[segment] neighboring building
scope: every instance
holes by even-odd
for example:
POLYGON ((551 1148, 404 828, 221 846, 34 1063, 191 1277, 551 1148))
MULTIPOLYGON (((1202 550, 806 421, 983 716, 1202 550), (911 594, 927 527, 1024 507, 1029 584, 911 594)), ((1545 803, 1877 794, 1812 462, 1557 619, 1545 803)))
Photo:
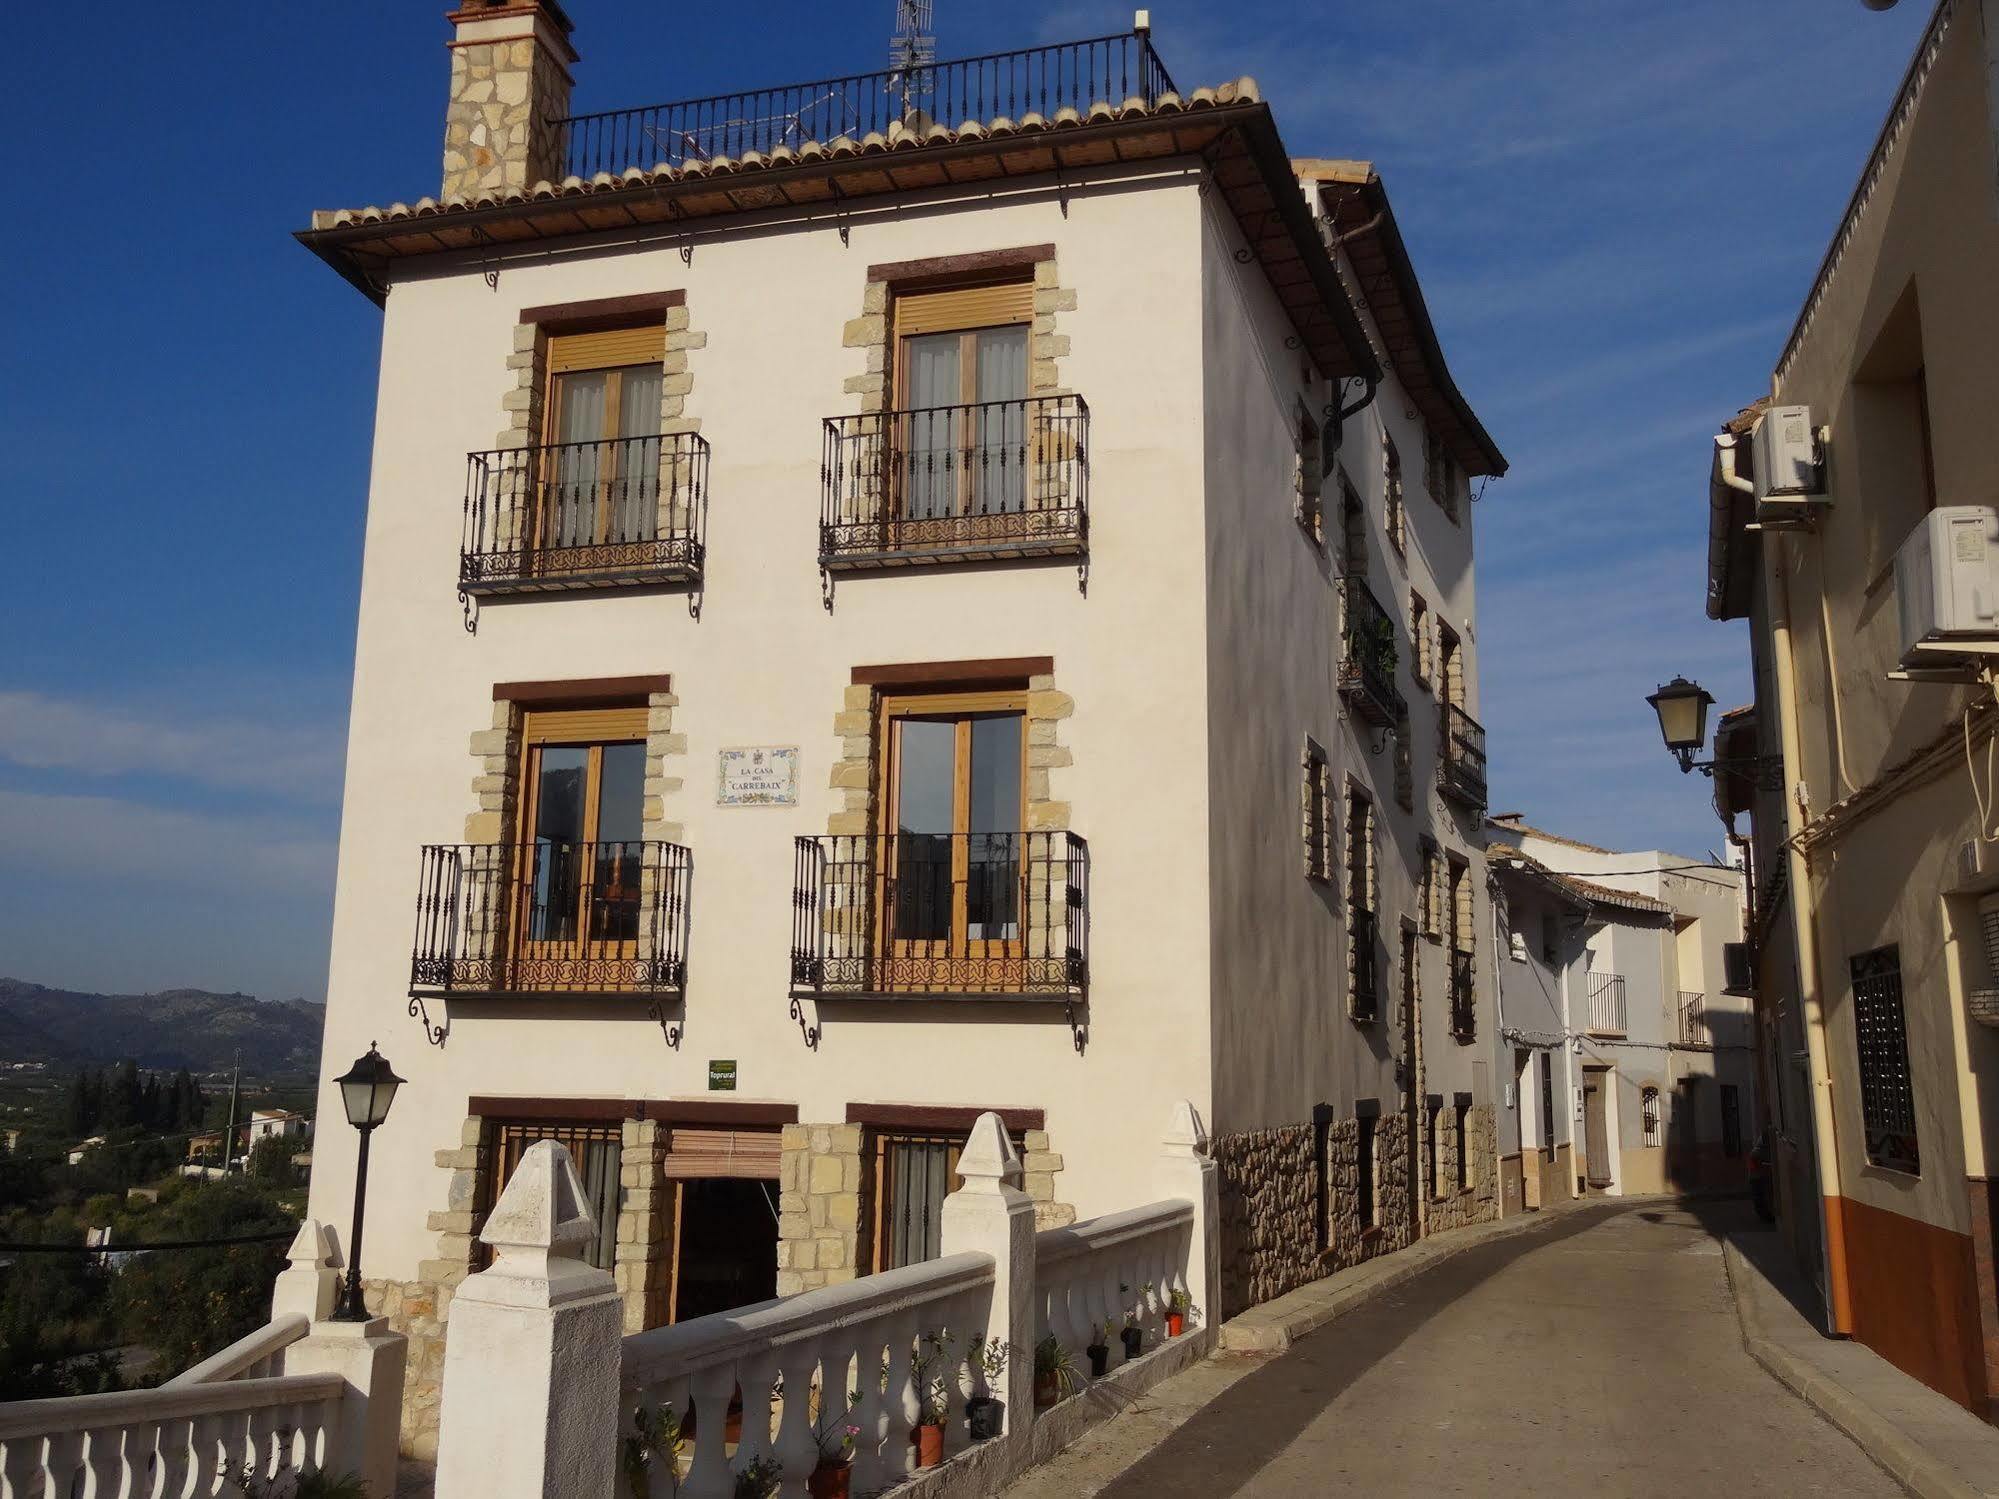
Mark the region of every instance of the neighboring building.
POLYGON ((1499 1119, 1502 1183, 1508 1209, 1594 1193, 1610 1195, 1739 1190, 1745 1185, 1755 1106, 1755 1065, 1750 1005, 1724 987, 1724 947, 1742 940, 1743 872, 1657 850, 1621 853, 1554 835, 1506 815, 1487 824, 1500 899, 1494 908, 1497 1038, 1502 1073, 1513 1085, 1499 1119), (1538 1154, 1534 1181, 1523 1165, 1538 1154))
POLYGON ((224 1138, 223 1132, 212 1132, 191 1136, 187 1142, 186 1158, 191 1161, 205 1159, 212 1156, 218 1156, 222 1153, 224 1138))
MULTIPOLYGON (((1997 984, 1980 937, 1981 907, 1999 887, 1989 826, 1994 694, 1974 668, 1999 642, 1990 632, 1959 658, 1931 652, 1929 680, 1905 679, 1895 555, 1938 506, 1992 507, 1999 494, 1991 405, 1999 384, 1999 98, 1999 2, 1946 0, 1937 6, 1773 374, 1769 395, 1716 437, 1710 483, 1709 615, 1749 621, 1756 703, 1723 723, 1719 753, 1766 757, 1781 774, 1722 773, 1717 805, 1726 817, 1750 814, 1756 972, 1786 1231, 1823 1291, 1828 1323, 1988 1419, 1999 1419, 1998 1105, 1999 1013, 1975 1003, 1997 984), (1806 498, 1773 499, 1752 455, 1765 408, 1809 408, 1795 424, 1805 445, 1821 432, 1818 472, 1806 498)), ((1962 563, 1989 556, 1996 524, 1987 510, 1945 550, 1962 563)))
POLYGON ((303 1138, 312 1132, 312 1120, 307 1116, 294 1112, 257 1110, 252 1112, 246 1128, 246 1150, 267 1137, 303 1138))
POLYGON ((92 1149, 105 1143, 105 1136, 92 1136, 81 1141, 71 1148, 67 1156, 67 1163, 71 1166, 79 1165, 86 1154, 92 1149))
MULTIPOLYGON (((373 1151, 365 1272, 371 1300, 412 1336, 406 1443, 434 1450, 438 1374, 453 1289, 478 1262, 477 1228, 527 1144, 555 1137, 576 1156, 600 1229, 589 1258, 614 1270, 633 1330, 932 1256, 957 1146, 980 1109, 997 1109, 1024 1148, 1025 1184, 1045 1225, 1130 1206, 1172 1100, 1190 1098, 1208 1121, 1224 1182, 1219 1317, 1438 1229, 1496 1214, 1484 912, 1484 759, 1474 649, 1471 480, 1504 464, 1450 378, 1380 181, 1363 163, 1291 160, 1251 82, 1177 92, 1144 33, 842 86, 776 89, 751 120, 725 101, 569 120, 569 20, 549 1, 458 11, 443 200, 318 215, 302 240, 386 309, 320 1105, 341 1117, 333 1075, 379 1038, 407 1081, 373 1151)), ((355 1132, 335 1130, 312 1179, 312 1214, 342 1224, 354 1192, 355 1132)))

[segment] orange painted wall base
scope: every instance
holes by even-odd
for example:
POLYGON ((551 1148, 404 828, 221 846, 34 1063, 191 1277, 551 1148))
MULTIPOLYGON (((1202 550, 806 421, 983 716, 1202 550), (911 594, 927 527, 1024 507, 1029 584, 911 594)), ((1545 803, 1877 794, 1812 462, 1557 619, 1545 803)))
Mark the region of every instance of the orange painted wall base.
POLYGON ((1827 1201, 1828 1220, 1837 1226, 1845 1252, 1852 1336, 1899 1368, 1984 1418, 1988 1413, 1988 1380, 1972 1238, 1843 1196, 1827 1201))

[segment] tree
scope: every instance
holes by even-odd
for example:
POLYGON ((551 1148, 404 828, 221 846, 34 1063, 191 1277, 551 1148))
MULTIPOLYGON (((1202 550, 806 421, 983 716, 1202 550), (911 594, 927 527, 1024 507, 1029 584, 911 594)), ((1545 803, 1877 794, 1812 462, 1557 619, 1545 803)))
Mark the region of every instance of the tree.
POLYGON ((66 1102, 66 1122, 69 1135, 80 1138, 88 1134, 94 1123, 89 1070, 80 1067, 71 1085, 66 1102))
POLYGON ((167 1368, 183 1370, 260 1326, 266 1320, 273 1281, 283 1267, 286 1242, 298 1224, 254 1182, 209 1181, 184 1191, 149 1218, 148 1239, 166 1240, 238 1238, 267 1232, 280 1236, 271 1241, 137 1255, 117 1279, 114 1296, 123 1336, 154 1348, 167 1368))
POLYGON ((102 1112, 102 1122, 107 1131, 133 1127, 142 1123, 143 1094, 136 1063, 128 1059, 117 1066, 109 1082, 102 1112))
POLYGON ((247 1164, 248 1174, 255 1180, 278 1186, 290 1186, 296 1183, 298 1172, 291 1159, 297 1152, 297 1142, 281 1134, 273 1134, 258 1140, 251 1150, 247 1164))

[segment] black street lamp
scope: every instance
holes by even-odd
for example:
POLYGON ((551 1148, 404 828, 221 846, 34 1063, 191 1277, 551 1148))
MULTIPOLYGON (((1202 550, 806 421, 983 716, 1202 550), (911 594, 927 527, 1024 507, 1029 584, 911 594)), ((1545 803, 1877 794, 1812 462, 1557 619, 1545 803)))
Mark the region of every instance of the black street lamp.
POLYGON ((354 1322, 368 1321, 360 1283, 360 1262, 370 1141, 374 1129, 383 1122, 402 1082, 372 1042, 368 1053, 356 1060, 349 1072, 338 1079, 348 1120, 359 1132, 360 1140, 357 1160, 353 1222, 347 1253, 347 1275, 343 1303, 334 1314, 334 1320, 354 1322))
POLYGON ((1715 700, 1703 687, 1679 675, 1647 697, 1657 716, 1667 749, 1677 758, 1684 774, 1697 769, 1711 777, 1720 771, 1752 779, 1759 785, 1770 786, 1781 771, 1781 756, 1717 756, 1704 761, 1695 758, 1707 741, 1707 716, 1715 700))

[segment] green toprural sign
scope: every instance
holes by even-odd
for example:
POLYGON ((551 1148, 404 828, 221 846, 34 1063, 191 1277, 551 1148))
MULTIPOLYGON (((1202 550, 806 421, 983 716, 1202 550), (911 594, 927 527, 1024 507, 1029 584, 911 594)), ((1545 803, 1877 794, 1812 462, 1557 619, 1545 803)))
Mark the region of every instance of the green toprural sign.
POLYGON ((708 1065, 708 1087, 710 1091, 732 1091, 736 1090, 737 1068, 737 1060, 711 1060, 708 1065))

